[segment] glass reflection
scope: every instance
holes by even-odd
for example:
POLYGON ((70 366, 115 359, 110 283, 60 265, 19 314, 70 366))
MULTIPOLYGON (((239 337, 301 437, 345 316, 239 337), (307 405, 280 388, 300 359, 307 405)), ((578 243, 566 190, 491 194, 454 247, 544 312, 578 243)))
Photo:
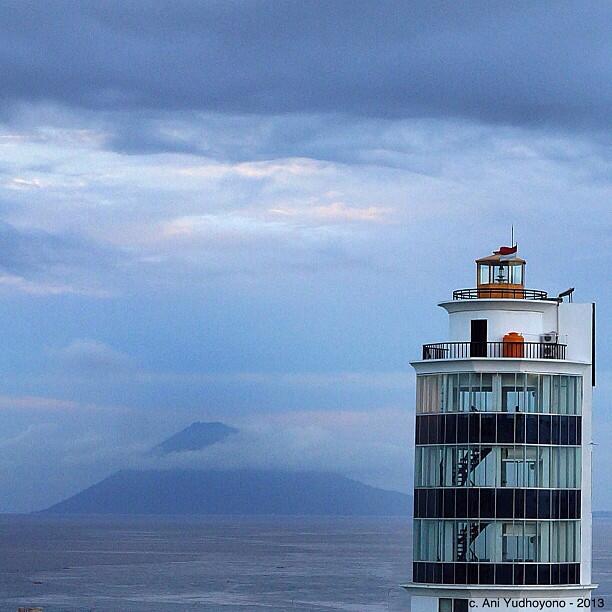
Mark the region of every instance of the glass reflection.
POLYGON ((543 446, 531 445, 522 446, 506 445, 495 446, 475 445, 466 446, 457 445, 433 445, 429 446, 417 446, 415 452, 415 487, 447 487, 543 488, 550 489, 581 488, 581 449, 577 447, 543 446))
POLYGON ((538 562, 563 563, 580 562, 580 521, 476 521, 416 519, 414 523, 414 560, 436 562, 490 562, 495 563, 538 562))
POLYGON ((577 414, 581 414, 582 392, 582 376, 515 373, 492 374, 488 373, 454 373, 449 374, 421 375, 417 377, 417 412, 422 413, 455 412, 487 412, 577 414))

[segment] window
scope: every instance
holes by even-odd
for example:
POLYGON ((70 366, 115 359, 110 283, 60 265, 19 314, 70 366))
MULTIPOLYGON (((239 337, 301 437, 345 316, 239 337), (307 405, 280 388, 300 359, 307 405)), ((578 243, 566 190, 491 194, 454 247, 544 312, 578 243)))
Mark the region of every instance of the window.
POLYGON ((535 523, 530 523, 520 522, 518 523, 504 523, 502 526, 502 561, 506 562, 529 561, 536 561, 537 555, 537 527, 535 523))
POLYGON ((440 598, 438 601, 438 612, 468 612, 468 599, 460 599, 440 598))
POLYGON ((576 415, 581 413, 582 393, 582 378, 578 376, 512 373, 502 374, 478 373, 458 373, 454 374, 419 375, 417 379, 417 413, 460 412, 496 412, 576 415))
POLYGON ((510 283, 509 272, 509 266, 501 264, 492 266, 492 281, 495 283, 510 283))
POLYGON ((414 561, 446 563, 578 563, 580 559, 580 522, 576 520, 550 520, 538 522, 531 520, 454 520, 414 519, 414 561))
POLYGON ((432 488, 443 487, 461 487, 571 489, 579 489, 581 485, 581 449, 577 447, 522 445, 448 445, 417 446, 415 453, 415 486, 432 488))
POLYGON ((449 598, 440 598, 438 602, 438 612, 453 612, 453 600, 449 598))

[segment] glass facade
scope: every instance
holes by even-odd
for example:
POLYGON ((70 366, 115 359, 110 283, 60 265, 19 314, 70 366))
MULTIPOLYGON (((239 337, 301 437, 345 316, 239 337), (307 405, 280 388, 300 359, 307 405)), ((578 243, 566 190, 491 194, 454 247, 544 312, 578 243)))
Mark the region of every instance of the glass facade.
POLYGON ((419 519, 414 521, 414 561, 450 562, 457 561, 505 563, 510 562, 566 563, 579 561, 580 543, 580 534, 579 521, 476 521, 419 519))
POLYGON ((418 582, 452 584, 574 584, 580 581, 580 537, 582 450, 582 377, 533 373, 453 373, 417 376, 417 399, 414 514, 414 581, 418 582))
POLYGON ((548 488, 556 489, 571 488, 581 488, 581 449, 577 447, 554 446, 508 445, 485 446, 479 445, 430 445, 417 447, 415 453, 415 487, 495 487, 548 488))
POLYGON ((524 283, 524 267, 522 264, 510 263, 501 263, 497 264, 478 264, 478 284, 507 283, 521 285, 524 283))
POLYGON ((460 412, 512 412, 579 415, 582 402, 582 377, 576 376, 520 373, 473 373, 464 373, 422 375, 417 377, 417 411, 421 413, 460 412))
POLYGON ((581 444, 582 428, 581 417, 570 415, 553 415, 486 413, 473 413, 469 414, 418 414, 416 418, 416 445, 431 444, 485 445, 496 444, 561 445, 572 446, 581 444))

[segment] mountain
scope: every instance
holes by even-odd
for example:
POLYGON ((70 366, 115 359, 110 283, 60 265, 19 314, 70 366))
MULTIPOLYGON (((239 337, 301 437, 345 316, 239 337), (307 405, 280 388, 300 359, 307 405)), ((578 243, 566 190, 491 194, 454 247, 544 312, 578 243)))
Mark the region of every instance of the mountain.
MULTIPOLYGON (((235 470, 156 469, 152 470, 122 470, 42 512, 60 514, 133 514, 244 515, 280 514, 297 515, 364 515, 369 516, 408 515, 412 508, 412 497, 401 493, 376 488, 334 473, 247 469, 235 470)), ((162 457, 175 453, 198 450, 223 442, 228 436, 238 433, 237 429, 218 422, 207 423, 196 422, 153 448, 151 452, 162 457)))
POLYGON ((177 452, 201 450, 207 447, 224 440, 230 435, 238 433, 238 430, 219 422, 194 422, 186 428, 167 439, 152 449, 152 453, 164 455, 177 452))
POLYGON ((263 470, 148 470, 144 471, 122 470, 45 511, 60 514, 149 514, 218 515, 363 515, 367 516, 408 515, 412 507, 411 497, 401 493, 379 489, 339 475, 320 472, 298 472, 263 470))

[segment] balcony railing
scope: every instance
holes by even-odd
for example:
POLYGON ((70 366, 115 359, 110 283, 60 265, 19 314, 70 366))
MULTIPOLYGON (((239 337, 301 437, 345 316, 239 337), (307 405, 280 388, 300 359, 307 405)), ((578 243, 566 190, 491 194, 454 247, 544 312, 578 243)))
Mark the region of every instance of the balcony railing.
POLYGON ((566 345, 555 343, 523 342, 448 342, 423 345, 423 360, 479 358, 515 358, 538 359, 565 359, 566 345))
POLYGON ((547 292, 539 290, 518 288, 505 287, 501 283, 498 287, 493 288, 489 287, 461 289, 453 291, 453 300, 480 299, 514 299, 537 300, 549 300, 547 292))

